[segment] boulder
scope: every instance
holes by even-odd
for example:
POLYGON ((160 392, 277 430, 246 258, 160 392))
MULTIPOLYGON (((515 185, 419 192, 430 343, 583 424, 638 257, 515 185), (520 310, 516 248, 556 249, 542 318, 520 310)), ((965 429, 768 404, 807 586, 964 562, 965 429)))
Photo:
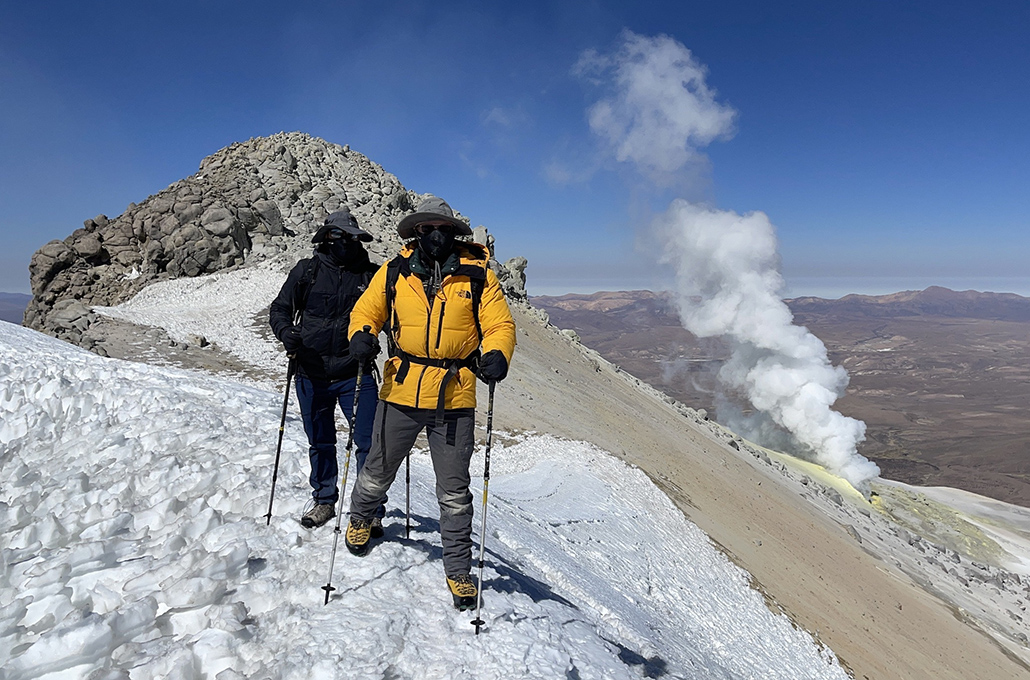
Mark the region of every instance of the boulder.
POLYGON ((74 259, 73 251, 63 241, 53 240, 44 245, 38 252, 43 256, 51 258, 55 260, 74 259))
POLYGON ((125 268, 130 269, 133 267, 142 263, 142 256, 136 249, 126 249, 113 254, 111 261, 125 268))
POLYGON ((268 200, 261 200, 253 203, 253 208, 260 216, 266 227, 268 233, 273 236, 281 236, 283 233, 283 219, 279 207, 274 201, 268 200))
POLYGON ((132 224, 129 220, 119 220, 112 223, 102 234, 102 240, 105 247, 109 250, 116 248, 131 246, 136 236, 133 231, 132 224))
POLYGON ((150 200, 147 205, 148 209, 154 213, 161 214, 167 213, 171 211, 174 205, 174 201, 171 197, 159 196, 150 200))
MULTIPOLYGON (((79 322, 90 314, 91 310, 79 300, 75 299, 66 299, 56 302, 49 315, 47 320, 53 329, 67 328, 72 328, 79 322)), ((79 326, 88 325, 88 323, 79 323, 79 326)), ((85 330, 85 327, 78 330, 85 330)))
POLYGON ((61 271, 70 266, 76 259, 76 252, 62 241, 55 240, 48 243, 35 253, 30 261, 29 269, 30 275, 30 284, 35 295, 38 288, 43 288, 61 271))
POLYGON ((200 203, 200 199, 198 195, 196 202, 177 202, 174 206, 173 210, 180 223, 187 223, 194 220, 202 215, 204 210, 200 203))
POLYGON ((232 212, 228 209, 223 207, 211 207, 204 211, 201 221, 201 225, 210 233, 217 236, 226 236, 230 234, 237 225, 236 219, 232 212))
POLYGON ((73 247, 78 256, 88 260, 98 257, 101 253, 103 248, 99 240, 93 234, 87 234, 73 242, 73 247))
POLYGON ((158 227, 159 233, 166 236, 172 234, 179 228, 180 224, 178 218, 174 215, 169 215, 160 220, 158 227))
POLYGON ((524 257, 518 256, 508 260, 502 265, 496 268, 496 272, 506 295, 516 300, 524 301, 529 297, 525 287, 526 279, 525 270, 528 265, 528 260, 524 257))

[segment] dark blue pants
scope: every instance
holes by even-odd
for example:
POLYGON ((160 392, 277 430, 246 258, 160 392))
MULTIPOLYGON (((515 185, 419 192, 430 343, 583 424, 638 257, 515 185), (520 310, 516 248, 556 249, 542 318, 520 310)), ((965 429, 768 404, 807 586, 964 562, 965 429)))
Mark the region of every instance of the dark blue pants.
MULTIPOLYGON (((314 381, 298 373, 296 380, 296 389, 304 426, 309 442, 309 454, 311 469, 309 480, 313 490, 312 495, 316 503, 336 503, 339 496, 338 484, 339 470, 337 458, 337 437, 335 415, 336 404, 340 405, 344 415, 344 423, 350 418, 356 378, 334 382, 314 381)), ((375 379, 367 375, 362 377, 353 437, 354 456, 349 474, 353 480, 364 463, 371 446, 373 422, 378 398, 378 391, 375 379)), ((377 516, 383 516, 384 508, 379 507, 377 516)))

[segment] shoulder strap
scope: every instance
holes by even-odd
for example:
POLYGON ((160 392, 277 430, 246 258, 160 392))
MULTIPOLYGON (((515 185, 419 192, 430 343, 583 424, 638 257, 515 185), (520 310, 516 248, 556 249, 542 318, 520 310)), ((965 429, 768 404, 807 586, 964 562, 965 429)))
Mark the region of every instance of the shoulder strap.
POLYGON ((480 319, 480 309, 481 301, 486 281, 486 276, 487 270, 485 265, 482 266, 473 264, 461 264, 454 273, 457 275, 467 276, 470 281, 470 286, 472 297, 472 309, 478 337, 481 342, 483 335, 480 319))
POLYGON ((319 259, 316 254, 314 257, 304 260, 305 268, 297 287, 294 299, 294 310, 295 321, 299 322, 299 318, 303 313, 312 287, 319 268, 319 259))
MULTIPOLYGON (((485 285, 488 266, 484 261, 484 265, 468 264, 461 264, 455 274, 469 276, 472 299, 472 309, 479 342, 484 338, 480 318, 480 311, 481 301, 485 285)), ((480 260, 486 260, 486 251, 479 244, 471 243, 463 243, 470 255, 480 260), (469 246, 475 246, 480 249, 476 251, 470 250, 469 246)))
POLYGON ((384 327, 387 337, 389 354, 393 357, 396 353, 395 333, 398 323, 395 315, 394 306, 396 295, 396 286, 399 279, 401 266, 406 261, 399 254, 388 263, 385 286, 386 300, 386 322, 384 327))

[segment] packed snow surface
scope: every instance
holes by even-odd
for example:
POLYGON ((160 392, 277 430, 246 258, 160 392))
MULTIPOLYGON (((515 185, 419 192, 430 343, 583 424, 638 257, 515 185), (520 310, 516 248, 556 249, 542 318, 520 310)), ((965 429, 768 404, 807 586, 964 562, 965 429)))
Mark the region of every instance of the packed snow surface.
POLYGON ((283 359, 278 347, 267 340, 262 332, 270 332, 262 312, 276 296, 286 279, 286 274, 276 263, 266 263, 258 266, 200 277, 165 280, 149 285, 128 301, 113 307, 95 306, 96 313, 138 324, 163 328, 175 341, 186 342, 193 333, 201 335, 246 363, 275 374, 282 372, 283 359))
MULTIPOLYGON (((0 324, 0 554, 0 678, 432 678, 847 678, 833 654, 767 608, 745 572, 729 562, 640 471, 585 443, 497 432, 492 460, 482 634, 475 636, 470 614, 453 611, 443 577, 431 463, 423 450, 412 456, 412 538, 404 539, 404 477, 392 490, 385 537, 362 559, 340 547, 332 582, 337 589, 327 607, 322 604, 333 538, 331 526, 308 532, 296 522, 308 499, 305 441, 300 422, 290 414, 272 523, 264 525, 282 395, 195 373, 104 359, 16 325, 0 324)), ((483 470, 480 450, 472 470, 483 470)))

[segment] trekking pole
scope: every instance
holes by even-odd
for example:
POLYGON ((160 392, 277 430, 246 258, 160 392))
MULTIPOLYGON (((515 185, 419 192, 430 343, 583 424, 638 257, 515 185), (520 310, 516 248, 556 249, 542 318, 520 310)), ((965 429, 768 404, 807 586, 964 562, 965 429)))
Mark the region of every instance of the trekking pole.
POLYGON ((289 358, 284 399, 281 420, 278 435, 278 440, 274 465, 270 499, 267 513, 266 514, 266 526, 270 525, 274 495, 276 485, 286 417, 289 399, 290 387, 296 366, 296 358, 292 354, 289 358))
POLYGON ((410 539, 410 451, 406 459, 406 516, 405 537, 410 539))
MULTIPOLYGON (((334 530, 334 538, 327 584, 321 588, 325 591, 324 605, 328 604, 331 593, 335 588, 331 586, 331 582, 338 545, 338 541, 341 531, 342 510, 346 487, 354 435, 357 411, 360 403, 358 399, 364 370, 364 362, 359 362, 349 421, 349 428, 342 482, 340 488, 339 493, 336 524, 334 530)), ((363 327, 366 332, 370 331, 370 326, 363 327)))
POLYGON ((487 428, 484 471, 481 536, 478 567, 479 571, 476 610, 476 618, 469 623, 475 626, 475 635, 479 634, 481 626, 485 624, 481 617, 482 591, 486 529, 486 523, 488 492, 490 457, 492 442, 492 424, 494 404, 494 392, 497 381, 489 381, 489 398, 487 420, 487 428))

